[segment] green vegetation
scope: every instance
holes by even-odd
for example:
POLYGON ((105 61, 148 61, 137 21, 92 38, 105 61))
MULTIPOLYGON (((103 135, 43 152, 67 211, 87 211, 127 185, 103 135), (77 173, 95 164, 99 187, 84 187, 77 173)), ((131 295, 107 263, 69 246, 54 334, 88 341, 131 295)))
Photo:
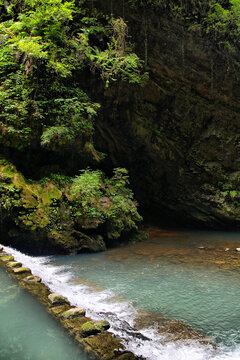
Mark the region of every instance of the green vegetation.
POLYGON ((12 1, 10 6, 5 3, 0 4, 1 19, 0 30, 0 78, 1 82, 0 91, 0 140, 4 145, 20 148, 28 146, 34 137, 41 138, 41 144, 54 150, 71 145, 77 140, 79 148, 83 149, 86 141, 90 141, 93 133, 93 121, 100 104, 93 103, 81 88, 78 79, 79 72, 87 67, 93 70, 99 69, 101 76, 108 86, 110 81, 126 80, 132 83, 140 83, 142 79, 141 71, 142 63, 139 58, 126 47, 126 25, 122 19, 110 19, 97 11, 81 7, 73 1, 51 0, 34 1, 30 0, 12 1), (103 43, 100 48, 96 45, 101 37, 103 43), (104 27, 98 18, 102 20, 104 27))
MULTIPOLYGON (((100 105, 89 98, 85 88, 89 79, 83 81, 85 74, 99 82, 103 81, 106 88, 114 82, 123 81, 140 85, 147 77, 142 71, 143 63, 131 50, 126 42, 127 26, 122 18, 117 19, 111 18, 91 7, 84 1, 44 0, 14 0, 10 2, 0 0, 0 143, 3 149, 13 148, 22 156, 32 148, 32 143, 41 151, 57 154, 70 150, 79 156, 86 165, 99 162, 105 156, 96 150, 93 142, 94 124, 100 105)), ((0 165, 1 169, 0 202, 2 221, 10 217, 14 220, 14 224, 25 231, 42 233, 57 244, 70 251, 78 251, 82 249, 100 249, 106 247, 100 234, 107 240, 119 238, 122 232, 137 228, 136 224, 141 218, 137 211, 137 205, 133 198, 131 190, 127 188, 127 173, 125 169, 116 169, 113 177, 109 179, 99 170, 81 170, 80 175, 73 177, 66 173, 49 174, 37 182, 26 180, 13 165, 2 159, 0 165), (94 233, 95 239, 83 234, 84 229, 99 229, 94 233)), ((80 169, 74 168, 76 174, 80 169)))
POLYGON ((49 238, 59 249, 74 252, 84 249, 93 250, 101 250, 105 248, 105 244, 99 236, 95 239, 85 235, 82 231, 99 229, 103 225, 105 240, 118 239, 122 232, 137 229, 136 223, 142 219, 137 211, 137 205, 133 198, 133 192, 126 187, 128 179, 126 170, 118 168, 114 170, 114 176, 108 180, 101 171, 82 170, 80 175, 74 178, 54 175, 48 179, 43 179, 42 183, 26 180, 7 160, 1 159, 0 164, 0 206, 2 219, 11 217, 19 228, 25 231, 30 231, 49 238))
POLYGON ((129 4, 134 7, 138 7, 147 9, 151 7, 161 8, 165 10, 174 17, 182 19, 191 31, 198 31, 203 34, 207 34, 217 41, 221 45, 232 52, 235 52, 238 47, 240 31, 240 0, 205 0, 199 1, 177 0, 128 0, 129 4))

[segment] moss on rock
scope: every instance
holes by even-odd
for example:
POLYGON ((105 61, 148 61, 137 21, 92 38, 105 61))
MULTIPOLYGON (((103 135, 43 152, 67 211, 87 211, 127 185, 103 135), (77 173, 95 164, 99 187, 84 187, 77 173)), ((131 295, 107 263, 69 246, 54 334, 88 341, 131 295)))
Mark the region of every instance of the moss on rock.
POLYGON ((67 298, 59 294, 55 293, 51 293, 48 297, 49 300, 52 306, 57 306, 62 305, 69 304, 69 302, 67 298))
POLYGON ((24 267, 21 267, 17 268, 13 268, 13 272, 16 274, 31 273, 31 270, 28 268, 24 267))
POLYGON ((38 276, 30 275, 26 277, 22 280, 28 283, 39 283, 41 282, 41 278, 38 276))
POLYGON ((105 320, 102 320, 98 321, 91 321, 87 322, 81 326, 80 330, 80 334, 82 337, 86 337, 92 335, 94 335, 110 328, 110 324, 106 321, 105 320))
POLYGON ((119 238, 123 231, 137 230, 136 223, 142 219, 137 211, 137 205, 130 190, 125 187, 124 177, 121 178, 120 172, 111 179, 106 179, 103 173, 99 171, 82 170, 82 174, 74 178, 68 178, 64 184, 61 176, 44 179, 40 181, 34 181, 26 180, 16 167, 4 159, 0 157, 0 209, 2 228, 7 228, 8 232, 4 236, 4 241, 18 247, 25 246, 30 249, 51 248, 58 252, 75 253, 82 251, 101 251, 106 249, 106 243, 113 238, 119 238))
POLYGON ((7 262, 14 261, 14 257, 12 256, 2 256, 1 258, 0 256, 0 260, 4 262, 7 262))
POLYGON ((15 261, 11 261, 6 264, 6 265, 11 268, 18 268, 22 266, 22 263, 20 262, 15 261))
POLYGON ((63 313, 62 315, 64 319, 72 319, 77 318, 83 316, 85 316, 86 312, 85 309, 79 308, 74 308, 70 309, 63 313))

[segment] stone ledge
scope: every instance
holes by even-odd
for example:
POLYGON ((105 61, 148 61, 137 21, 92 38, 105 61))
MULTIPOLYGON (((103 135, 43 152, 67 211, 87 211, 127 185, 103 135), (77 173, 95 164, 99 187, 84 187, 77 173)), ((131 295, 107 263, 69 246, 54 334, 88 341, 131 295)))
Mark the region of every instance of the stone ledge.
MULTIPOLYGON (((92 358, 98 360, 140 360, 140 358, 135 356, 133 353, 126 351, 118 339, 116 339, 112 333, 106 330, 110 326, 104 321, 95 321, 84 314, 73 318, 66 318, 66 313, 70 311, 74 313, 81 310, 70 305, 68 301, 54 306, 49 299, 51 293, 48 287, 39 281, 40 282, 32 281, 26 281, 26 272, 24 271, 13 272, 13 268, 9 267, 4 259, 8 256, 11 256, 11 261, 15 261, 13 257, 10 254, 6 254, 0 246, 0 265, 7 270, 12 277, 18 281, 20 286, 28 291, 32 294, 45 306, 47 311, 59 321, 64 327, 68 331, 69 335, 75 338, 81 348, 92 358), (95 335, 90 332, 88 336, 81 334, 81 327, 87 323, 91 323, 98 329, 95 335)), ((83 308, 82 310, 81 314, 85 313, 83 308)), ((23 269, 21 266, 16 269, 23 269)))

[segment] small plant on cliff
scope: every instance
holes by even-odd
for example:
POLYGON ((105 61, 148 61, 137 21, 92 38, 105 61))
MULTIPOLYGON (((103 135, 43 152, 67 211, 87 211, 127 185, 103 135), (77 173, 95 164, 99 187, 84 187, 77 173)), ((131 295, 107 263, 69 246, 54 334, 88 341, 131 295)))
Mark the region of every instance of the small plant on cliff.
POLYGON ((101 73, 101 77, 106 81, 106 86, 109 86, 110 81, 116 81, 120 79, 127 81, 130 83, 140 83, 147 79, 148 73, 142 74, 143 61, 140 60, 138 56, 134 53, 129 52, 126 48, 126 44, 127 26, 123 19, 119 18, 120 19, 112 19, 111 23, 113 31, 112 39, 107 45, 107 49, 103 50, 95 47, 90 47, 88 36, 85 34, 80 35, 83 51, 92 64, 91 68, 94 72, 97 68, 101 73))

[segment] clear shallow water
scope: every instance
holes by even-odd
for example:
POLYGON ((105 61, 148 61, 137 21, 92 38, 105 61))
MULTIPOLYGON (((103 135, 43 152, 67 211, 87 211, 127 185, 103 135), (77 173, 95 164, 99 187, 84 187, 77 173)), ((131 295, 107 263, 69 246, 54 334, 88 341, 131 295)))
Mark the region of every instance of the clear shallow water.
POLYGON ((50 316, 43 307, 39 304, 37 300, 23 290, 19 288, 18 283, 11 278, 4 270, 0 268, 0 356, 0 360, 79 360, 87 360, 86 356, 81 352, 79 348, 66 334, 63 330, 50 316))
POLYGON ((96 318, 107 318, 112 324, 111 330, 116 334, 123 337, 125 346, 137 354, 141 355, 150 360, 231 360, 240 359, 240 255, 233 250, 240 245, 240 233, 182 232, 175 233, 169 232, 162 232, 157 229, 149 229, 151 237, 148 241, 97 254, 84 254, 76 256, 65 256, 38 258, 29 257, 8 248, 5 249, 14 254, 16 259, 31 267, 34 273, 42 277, 44 281, 53 291, 57 291, 68 297, 72 304, 86 307, 88 314, 96 318), (154 314, 160 313, 169 318, 176 318, 190 325, 215 339, 218 345, 216 349, 211 346, 201 345, 195 341, 175 341, 165 342, 165 337, 157 332, 154 326, 154 314), (138 332, 132 329, 141 308, 149 313, 153 323, 141 325, 140 332, 146 338, 141 338, 138 332), (198 249, 206 246, 208 250, 198 249), (226 247, 231 250, 225 252, 226 247))

